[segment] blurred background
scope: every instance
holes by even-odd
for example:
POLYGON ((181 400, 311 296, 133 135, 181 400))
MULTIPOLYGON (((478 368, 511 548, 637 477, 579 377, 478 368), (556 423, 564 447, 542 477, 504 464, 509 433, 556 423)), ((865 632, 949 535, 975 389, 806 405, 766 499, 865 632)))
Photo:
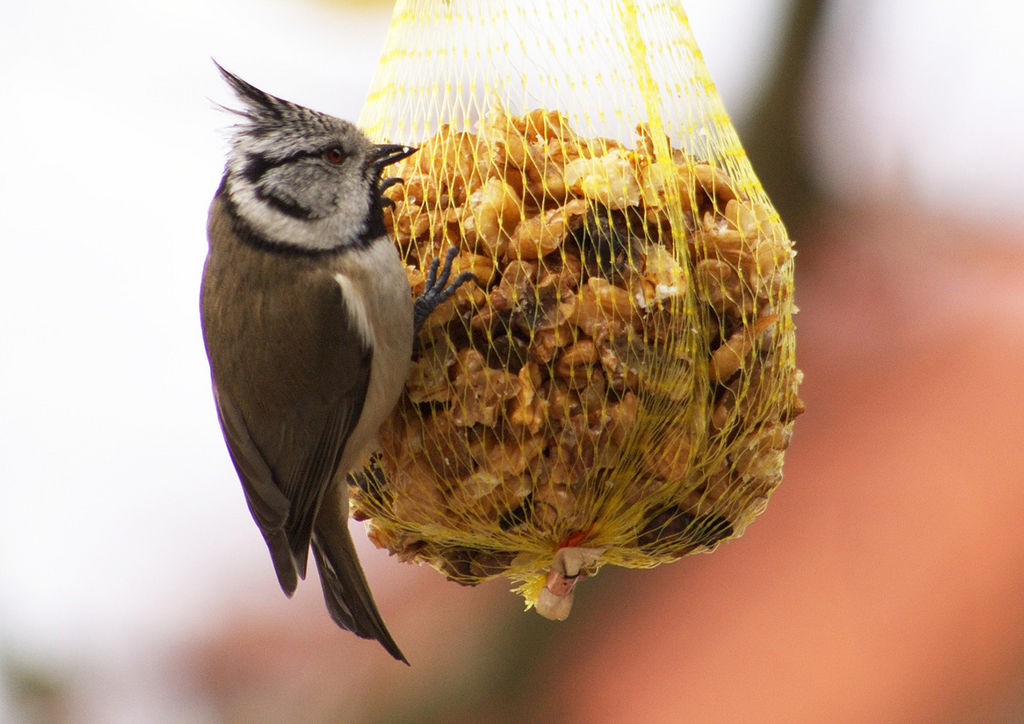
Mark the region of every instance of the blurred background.
POLYGON ((197 305, 207 206, 221 176, 229 121, 213 104, 231 101, 210 57, 268 91, 349 119, 358 117, 387 29, 391 3, 312 0, 53 1, 7 4, 0 30, 0 655, 0 722, 389 722, 393 721, 1024 722, 1024 364, 1024 96, 1021 4, 1005 1, 693 0, 684 4, 708 65, 759 174, 797 242, 798 357, 808 411, 797 423, 783 484, 743 538, 654 571, 604 570, 580 588, 571 620, 555 624, 523 610, 502 581, 463 589, 430 570, 397 563, 352 526, 379 605, 413 667, 396 664, 375 645, 335 630, 313 579, 290 602, 281 594, 223 445, 211 400, 197 305))

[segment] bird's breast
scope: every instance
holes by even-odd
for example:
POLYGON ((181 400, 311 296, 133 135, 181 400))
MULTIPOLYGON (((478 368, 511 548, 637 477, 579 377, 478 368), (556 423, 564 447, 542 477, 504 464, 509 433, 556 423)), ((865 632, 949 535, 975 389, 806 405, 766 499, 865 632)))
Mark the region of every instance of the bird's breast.
POLYGON ((362 414, 346 448, 342 469, 354 466, 374 437, 378 429, 398 401, 410 369, 413 341, 412 302, 410 286, 396 248, 386 236, 365 248, 352 250, 340 259, 334 277, 341 288, 347 313, 366 346, 373 351, 370 378, 362 414))

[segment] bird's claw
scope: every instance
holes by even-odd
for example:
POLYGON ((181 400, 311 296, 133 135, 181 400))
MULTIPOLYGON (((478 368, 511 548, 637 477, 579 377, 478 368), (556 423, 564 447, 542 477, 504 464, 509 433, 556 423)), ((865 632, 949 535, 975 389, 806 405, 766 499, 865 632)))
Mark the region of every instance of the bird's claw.
POLYGON ((440 259, 434 258, 428 269, 423 292, 414 304, 414 332, 418 333, 423 324, 432 312, 440 305, 452 297, 458 288, 471 279, 475 279, 475 275, 469 271, 465 271, 458 275, 454 281, 448 283, 451 273, 452 264, 459 251, 457 247, 451 247, 445 255, 444 263, 439 272, 440 259))
POLYGON ((404 183, 404 179, 400 177, 390 177, 380 182, 378 186, 378 192, 381 198, 381 203, 382 207, 386 207, 395 208, 395 201, 389 197, 384 196, 384 192, 391 187, 398 184, 404 183))

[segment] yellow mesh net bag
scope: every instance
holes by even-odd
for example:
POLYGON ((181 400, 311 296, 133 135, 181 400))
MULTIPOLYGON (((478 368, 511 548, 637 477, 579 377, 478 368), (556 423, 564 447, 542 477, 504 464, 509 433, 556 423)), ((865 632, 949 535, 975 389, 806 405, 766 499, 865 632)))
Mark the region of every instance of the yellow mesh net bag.
POLYGON ((395 172, 405 183, 389 188, 385 217, 417 293, 424 287, 425 265, 453 245, 459 248, 454 271, 471 270, 476 277, 430 317, 420 333, 413 369, 400 404, 380 432, 381 451, 351 485, 354 517, 368 521, 370 538, 405 561, 426 562, 457 582, 471 585, 500 575, 512 579, 529 604, 553 619, 568 615, 573 584, 605 564, 649 568, 740 535, 779 483, 793 420, 802 411, 794 356, 793 245, 746 158, 677 2, 620 0, 584 3, 441 0, 399 0, 360 124, 375 141, 416 145, 420 149, 395 172))

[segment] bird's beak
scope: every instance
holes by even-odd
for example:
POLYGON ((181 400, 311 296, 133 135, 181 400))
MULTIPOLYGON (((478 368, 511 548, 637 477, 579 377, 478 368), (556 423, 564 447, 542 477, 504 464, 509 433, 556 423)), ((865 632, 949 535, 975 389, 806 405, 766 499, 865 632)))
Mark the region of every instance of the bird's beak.
POLYGON ((374 147, 373 154, 373 165, 378 169, 382 169, 387 166, 391 165, 409 156, 419 150, 415 147, 390 144, 381 144, 374 147))

